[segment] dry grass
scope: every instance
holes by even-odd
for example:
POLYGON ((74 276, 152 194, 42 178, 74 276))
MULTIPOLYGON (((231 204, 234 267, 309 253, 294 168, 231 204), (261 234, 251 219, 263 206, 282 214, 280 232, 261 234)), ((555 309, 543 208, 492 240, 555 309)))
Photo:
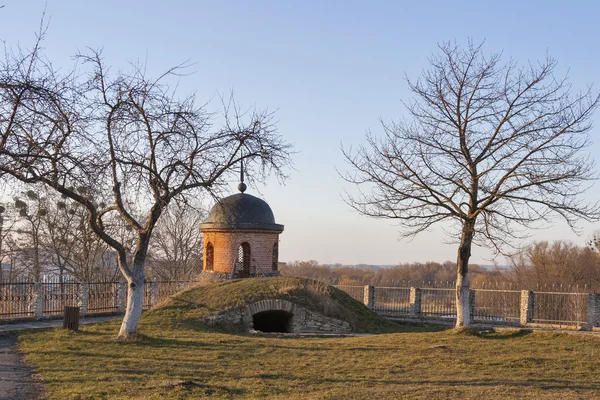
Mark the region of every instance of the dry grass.
POLYGON ((141 327, 142 335, 131 341, 113 340, 119 323, 115 321, 86 327, 77 333, 57 329, 24 333, 19 336, 19 345, 46 383, 51 399, 152 399, 241 398, 305 399, 484 398, 588 399, 600 397, 599 361, 600 343, 596 337, 546 333, 509 332, 488 334, 457 334, 452 331, 433 332, 421 331, 348 338, 321 338, 267 337, 213 332, 200 329, 172 328, 149 325, 147 320, 141 327))
POLYGON ((176 324, 183 325, 189 324, 194 325, 200 320, 224 311, 267 299, 285 299, 302 305, 331 317, 341 319, 349 322, 354 331, 371 333, 392 332, 397 331, 397 326, 376 314, 344 292, 322 282, 303 278, 289 277, 267 278, 245 279, 212 283, 191 288, 179 293, 147 313, 146 317, 168 326, 176 324))
POLYGON ((434 328, 395 325, 378 317, 341 291, 311 281, 283 278, 268 280, 250 280, 213 284, 183 292, 160 308, 143 315, 138 338, 126 341, 114 339, 120 323, 116 321, 83 327, 78 333, 59 329, 24 332, 19 335, 19 345, 45 382, 51 399, 191 399, 197 398, 298 399, 386 399, 409 398, 436 399, 440 398, 493 399, 519 398, 544 399, 585 399, 600 398, 600 341, 596 336, 508 331, 489 333, 444 331, 434 328), (198 321, 203 317, 225 309, 275 296, 302 302, 308 306, 324 306, 331 315, 344 311, 353 319, 358 328, 373 325, 380 331, 392 330, 398 333, 342 338, 271 336, 226 333, 210 329, 198 321))

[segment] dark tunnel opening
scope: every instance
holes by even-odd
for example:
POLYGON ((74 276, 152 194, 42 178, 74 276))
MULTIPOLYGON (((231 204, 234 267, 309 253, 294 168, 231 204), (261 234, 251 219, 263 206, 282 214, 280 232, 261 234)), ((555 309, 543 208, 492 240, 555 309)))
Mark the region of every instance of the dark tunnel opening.
POLYGON ((293 314, 289 312, 278 310, 271 310, 258 313, 253 315, 253 324, 255 330, 265 332, 273 332, 290 333, 291 331, 292 320, 293 314))

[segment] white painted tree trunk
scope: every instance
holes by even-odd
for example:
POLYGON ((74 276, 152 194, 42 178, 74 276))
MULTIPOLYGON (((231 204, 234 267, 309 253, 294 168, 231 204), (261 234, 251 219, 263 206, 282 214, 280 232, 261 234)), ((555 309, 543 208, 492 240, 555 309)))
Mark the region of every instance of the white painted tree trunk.
POLYGON ((128 287, 126 309, 118 337, 127 337, 137 332, 138 323, 139 323, 143 308, 144 296, 144 278, 142 273, 141 276, 134 277, 134 279, 128 282, 128 287))
POLYGON ((457 259, 456 303, 456 323, 455 327, 458 329, 468 327, 471 323, 471 314, 469 298, 469 293, 470 289, 468 273, 468 264, 471 254, 471 249, 474 232, 475 220, 471 220, 464 223, 461 240, 459 247, 457 259))
POLYGON ((460 273, 457 277, 456 288, 456 311, 457 315, 455 328, 461 328, 468 327, 471 323, 470 316, 471 314, 469 298, 469 287, 468 276, 461 276, 460 273))

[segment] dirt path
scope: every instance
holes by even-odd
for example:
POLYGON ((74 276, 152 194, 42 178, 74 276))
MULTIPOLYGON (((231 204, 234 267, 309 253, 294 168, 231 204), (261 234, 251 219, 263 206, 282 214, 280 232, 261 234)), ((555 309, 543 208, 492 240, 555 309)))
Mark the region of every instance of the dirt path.
POLYGON ((0 338, 0 400, 33 400, 41 397, 41 386, 32 378, 33 370, 23 364, 20 354, 17 352, 16 341, 16 337, 12 336, 0 338))

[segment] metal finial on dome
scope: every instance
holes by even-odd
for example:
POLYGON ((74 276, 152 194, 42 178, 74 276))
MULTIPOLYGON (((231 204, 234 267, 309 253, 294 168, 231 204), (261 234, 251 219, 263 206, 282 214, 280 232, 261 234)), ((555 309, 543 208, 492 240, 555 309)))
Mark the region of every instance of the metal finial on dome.
POLYGON ((240 176, 240 183, 238 186, 238 190, 242 193, 244 193, 247 188, 247 186, 244 182, 244 172, 243 159, 240 160, 241 165, 240 176))

